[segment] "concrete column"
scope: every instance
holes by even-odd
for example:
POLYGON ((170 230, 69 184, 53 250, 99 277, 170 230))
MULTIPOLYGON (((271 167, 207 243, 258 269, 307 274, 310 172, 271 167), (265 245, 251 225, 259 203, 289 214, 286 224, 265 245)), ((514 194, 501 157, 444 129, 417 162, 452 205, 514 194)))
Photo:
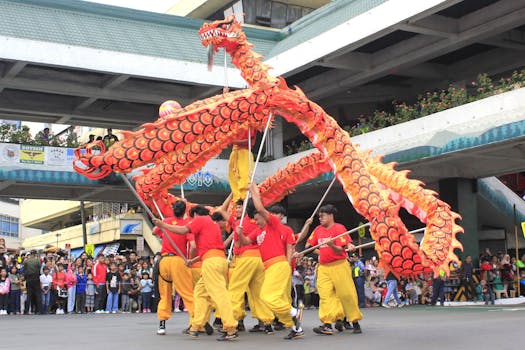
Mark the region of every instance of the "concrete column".
POLYGON ((271 150, 272 148, 272 156, 276 159, 282 158, 284 156, 283 147, 283 121, 282 117, 276 116, 273 122, 274 127, 271 131, 271 137, 269 140, 272 145, 271 150))
POLYGON ((478 265, 479 247, 479 241, 478 232, 479 228, 478 221, 477 198, 477 179, 451 178, 449 179, 444 179, 439 182, 440 198, 451 206, 452 210, 458 213, 462 216, 462 220, 458 222, 465 230, 465 234, 458 234, 459 241, 463 244, 464 250, 461 259, 463 260, 466 255, 471 255, 474 265, 478 265))

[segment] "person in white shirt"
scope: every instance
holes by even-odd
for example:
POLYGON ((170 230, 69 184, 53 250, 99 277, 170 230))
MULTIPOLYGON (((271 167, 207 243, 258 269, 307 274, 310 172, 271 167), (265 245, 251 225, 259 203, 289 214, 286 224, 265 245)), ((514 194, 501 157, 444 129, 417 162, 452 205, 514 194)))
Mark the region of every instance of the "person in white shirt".
POLYGON ((52 277, 49 273, 49 268, 44 266, 43 273, 40 277, 40 284, 42 292, 42 313, 47 315, 48 311, 50 302, 51 291, 52 277))

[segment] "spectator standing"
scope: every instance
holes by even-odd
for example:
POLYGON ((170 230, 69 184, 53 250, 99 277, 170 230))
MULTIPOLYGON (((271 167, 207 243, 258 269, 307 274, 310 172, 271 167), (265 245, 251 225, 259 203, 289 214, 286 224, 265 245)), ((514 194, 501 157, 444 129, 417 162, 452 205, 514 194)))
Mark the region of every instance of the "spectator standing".
POLYGON ((51 137, 50 132, 50 128, 46 127, 36 135, 35 139, 41 143, 43 145, 49 145, 50 143, 51 137))
POLYGON ((64 308, 66 307, 67 297, 68 299, 67 290, 67 275, 64 271, 64 264, 58 264, 58 271, 54 274, 52 279, 53 281, 53 287, 56 295, 57 307, 56 314, 65 314, 64 308))
POLYGON ((393 296, 397 305, 395 306, 399 307, 403 307, 404 305, 400 299, 397 291, 398 281, 394 274, 391 272, 389 272, 386 278, 387 284, 387 291, 385 297, 383 301, 382 306, 386 308, 391 308, 390 304, 389 303, 391 296, 393 296))
POLYGON ((76 277, 77 281, 76 288, 76 313, 85 313, 86 308, 86 295, 87 277, 84 273, 84 270, 82 266, 79 266, 77 272, 76 277))
POLYGON ((0 268, 0 315, 7 315, 8 313, 8 302, 10 287, 10 281, 6 270, 5 267, 1 267, 3 268, 0 268))
MULTIPOLYGON (((472 277, 473 269, 472 259, 470 255, 467 255, 464 262, 462 264, 460 270, 460 287, 464 287, 465 293, 467 300, 472 301, 474 300, 474 291, 475 289, 472 277)), ((491 253, 487 248, 487 254, 491 253)))
POLYGON ((68 293, 67 312, 71 313, 75 310, 76 290, 77 279, 76 274, 76 265, 74 266, 70 265, 68 265, 68 269, 66 274, 67 288, 68 293))
POLYGON ((113 144, 119 140, 117 136, 112 133, 112 129, 108 127, 107 131, 107 135, 104 136, 103 141, 106 147, 107 148, 108 148, 113 145, 113 144))
POLYGON ((433 286, 432 284, 433 294, 431 303, 432 307, 436 305, 438 298, 440 301, 441 306, 444 306, 445 297, 444 296, 445 278, 446 280, 445 272, 441 269, 439 276, 439 277, 433 279, 433 286))
POLYGON ((40 277, 41 294, 42 306, 42 314, 46 314, 49 312, 49 308, 51 299, 51 295, 52 277, 49 273, 49 269, 46 265, 43 270, 43 274, 40 277))
POLYGON ((132 288, 130 282, 130 277, 128 273, 124 273, 122 277, 121 290, 121 309, 123 313, 129 313, 131 310, 130 299, 132 291, 132 288))
POLYGON ((110 265, 110 271, 107 275, 106 280, 106 290, 108 295, 107 300, 106 309, 106 313, 117 313, 118 309, 119 301, 118 295, 119 296, 121 289, 120 287, 121 283, 121 277, 117 267, 116 263, 112 262, 110 265))
POLYGON ((95 300, 95 304, 94 308, 96 313, 103 313, 106 305, 106 288, 107 266, 105 263, 105 258, 102 254, 98 254, 97 258, 97 262, 93 265, 93 281, 96 286, 95 300))
POLYGON ((23 275, 22 273, 20 276, 20 287, 21 291, 20 298, 20 312, 21 314, 25 314, 27 310, 30 310, 27 306, 27 286, 24 273, 23 275))
POLYGON ((20 293, 21 295, 20 286, 20 277, 16 265, 12 265, 11 270, 8 276, 10 281, 9 304, 9 311, 13 314, 20 314, 20 293))
POLYGON ((153 283, 150 277, 148 272, 143 272, 142 277, 140 281, 141 290, 142 304, 142 309, 144 313, 148 313, 151 312, 150 307, 151 298, 152 294, 153 287, 153 283))
POLYGON ((95 303, 96 285, 93 281, 93 277, 91 273, 88 273, 87 277, 86 288, 86 300, 85 305, 87 313, 88 312, 93 312, 94 307, 95 303))
POLYGON ((34 313, 40 313, 41 311, 42 302, 41 295, 42 297, 42 292, 40 280, 40 271, 41 265, 39 260, 36 255, 36 251, 32 250, 29 257, 23 262, 24 272, 26 280, 27 292, 28 306, 27 310, 30 314, 32 306, 34 313))
POLYGON ((352 264, 352 273, 355 284, 358 297, 358 304, 360 308, 366 308, 365 289, 365 266, 356 253, 352 253, 350 260, 352 264))

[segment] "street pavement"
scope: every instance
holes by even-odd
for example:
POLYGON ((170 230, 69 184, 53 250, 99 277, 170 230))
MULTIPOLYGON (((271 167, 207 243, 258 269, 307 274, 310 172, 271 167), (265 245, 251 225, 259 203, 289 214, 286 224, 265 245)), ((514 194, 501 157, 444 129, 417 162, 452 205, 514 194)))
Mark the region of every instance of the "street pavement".
MULTIPOLYGON (((523 348, 524 336, 525 304, 512 306, 498 307, 473 306, 469 307, 434 307, 414 306, 397 309, 372 308, 363 310, 364 318, 361 322, 363 334, 353 334, 348 331, 330 336, 321 336, 313 333, 312 328, 319 324, 316 310, 305 310, 303 325, 306 334, 304 338, 291 341, 282 339, 288 332, 277 332, 273 335, 240 333, 240 338, 234 342, 217 342, 217 333, 212 336, 203 335, 195 340, 181 334, 187 320, 187 315, 183 313, 175 314, 167 323, 167 334, 163 336, 156 335, 157 321, 155 314, 128 314, 48 315, 0 316, 0 349, 75 349, 144 350, 163 349, 243 349, 286 349, 298 347, 317 350, 354 349, 373 350, 400 349, 404 350, 483 349, 511 350, 523 348)), ((253 326, 253 320, 246 318, 246 328, 253 326)))

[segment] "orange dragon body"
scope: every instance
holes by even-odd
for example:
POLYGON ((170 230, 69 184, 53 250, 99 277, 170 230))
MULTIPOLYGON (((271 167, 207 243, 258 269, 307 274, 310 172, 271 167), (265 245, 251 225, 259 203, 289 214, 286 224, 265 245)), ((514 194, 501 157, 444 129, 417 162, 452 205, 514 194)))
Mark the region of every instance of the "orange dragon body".
POLYGON ((298 185, 329 171, 333 171, 357 211, 372 223, 370 231, 383 268, 401 277, 433 271, 436 276, 442 269, 448 274, 448 263, 457 260, 453 249, 463 249, 455 235, 463 229, 454 222, 460 216, 451 211, 449 206, 438 199, 435 192, 425 189, 420 181, 407 179, 406 172, 396 172, 393 164, 383 164, 380 159, 359 151, 352 143, 348 134, 319 106, 311 101, 298 89, 290 89, 283 80, 268 74, 269 67, 260 62, 261 56, 252 51, 252 45, 248 43, 239 23, 231 18, 204 25, 199 32, 203 43, 212 54, 222 47, 231 55, 233 64, 238 67, 250 88, 197 101, 183 108, 166 108, 157 122, 145 124, 139 132, 125 132, 123 140, 96 155, 89 145, 85 151, 78 150, 74 169, 92 179, 104 177, 111 172, 129 172, 133 169, 151 163, 155 165, 135 178, 137 191, 151 208, 153 197, 166 212, 175 198, 168 193, 168 189, 184 180, 250 128, 261 130, 274 112, 297 126, 320 152, 311 154, 288 166, 259 185, 263 202, 267 205, 280 200, 298 185), (399 217, 401 205, 425 222, 428 228, 420 248, 399 217))

